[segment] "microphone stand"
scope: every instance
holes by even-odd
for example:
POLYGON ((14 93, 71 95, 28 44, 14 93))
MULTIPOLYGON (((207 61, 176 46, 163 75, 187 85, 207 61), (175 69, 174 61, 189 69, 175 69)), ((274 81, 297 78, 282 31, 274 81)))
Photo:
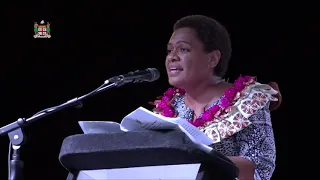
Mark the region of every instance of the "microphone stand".
POLYGON ((122 78, 115 81, 110 84, 108 80, 97 89, 89 93, 78 98, 78 97, 70 100, 60 105, 42 110, 31 117, 26 119, 24 118, 20 118, 16 121, 0 128, 0 135, 8 135, 10 142, 9 153, 8 155, 11 160, 8 163, 9 172, 8 176, 9 180, 24 180, 23 174, 23 170, 24 164, 20 157, 20 149, 23 144, 25 144, 26 137, 24 133, 23 127, 35 121, 55 112, 62 110, 68 107, 73 106, 80 108, 83 106, 81 101, 89 97, 99 93, 103 91, 114 87, 118 87, 124 85, 125 83, 122 78), (12 147, 13 152, 12 157, 10 153, 12 147))

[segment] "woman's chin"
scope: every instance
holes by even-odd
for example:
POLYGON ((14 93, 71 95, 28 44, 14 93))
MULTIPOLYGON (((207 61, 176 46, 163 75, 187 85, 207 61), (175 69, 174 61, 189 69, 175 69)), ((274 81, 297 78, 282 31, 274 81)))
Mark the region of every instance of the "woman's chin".
POLYGON ((178 88, 182 88, 184 82, 183 81, 183 80, 176 78, 169 78, 168 81, 170 85, 178 88))

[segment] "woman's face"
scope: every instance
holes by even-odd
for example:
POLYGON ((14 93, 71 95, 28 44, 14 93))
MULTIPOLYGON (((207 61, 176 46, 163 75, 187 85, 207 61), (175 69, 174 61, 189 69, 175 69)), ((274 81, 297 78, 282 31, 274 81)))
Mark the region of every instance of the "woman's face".
POLYGON ((198 81, 202 81, 209 78, 212 78, 213 72, 213 68, 218 63, 214 61, 214 57, 213 53, 208 53, 204 51, 203 43, 197 38, 196 31, 190 28, 182 28, 175 30, 171 37, 168 44, 168 54, 166 58, 166 63, 165 63, 169 81, 170 85, 177 87, 182 88, 194 86, 198 81))

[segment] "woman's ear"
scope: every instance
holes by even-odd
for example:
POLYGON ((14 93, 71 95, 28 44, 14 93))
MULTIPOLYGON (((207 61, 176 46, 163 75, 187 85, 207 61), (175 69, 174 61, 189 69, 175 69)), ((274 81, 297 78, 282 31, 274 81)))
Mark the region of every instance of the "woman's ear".
POLYGON ((221 54, 219 50, 215 50, 210 53, 209 54, 209 60, 208 64, 209 62, 209 67, 214 68, 216 67, 220 60, 221 56, 221 54))

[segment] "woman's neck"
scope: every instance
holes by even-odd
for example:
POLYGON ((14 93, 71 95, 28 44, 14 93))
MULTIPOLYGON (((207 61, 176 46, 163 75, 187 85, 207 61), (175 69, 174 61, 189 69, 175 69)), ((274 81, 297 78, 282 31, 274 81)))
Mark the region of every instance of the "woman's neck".
POLYGON ((212 79, 204 81, 200 81, 199 83, 193 85, 186 89, 184 89, 186 92, 186 100, 188 105, 191 106, 206 106, 212 100, 213 96, 214 96, 212 92, 218 90, 221 83, 221 82, 225 82, 222 78, 218 77, 213 77, 212 79))

